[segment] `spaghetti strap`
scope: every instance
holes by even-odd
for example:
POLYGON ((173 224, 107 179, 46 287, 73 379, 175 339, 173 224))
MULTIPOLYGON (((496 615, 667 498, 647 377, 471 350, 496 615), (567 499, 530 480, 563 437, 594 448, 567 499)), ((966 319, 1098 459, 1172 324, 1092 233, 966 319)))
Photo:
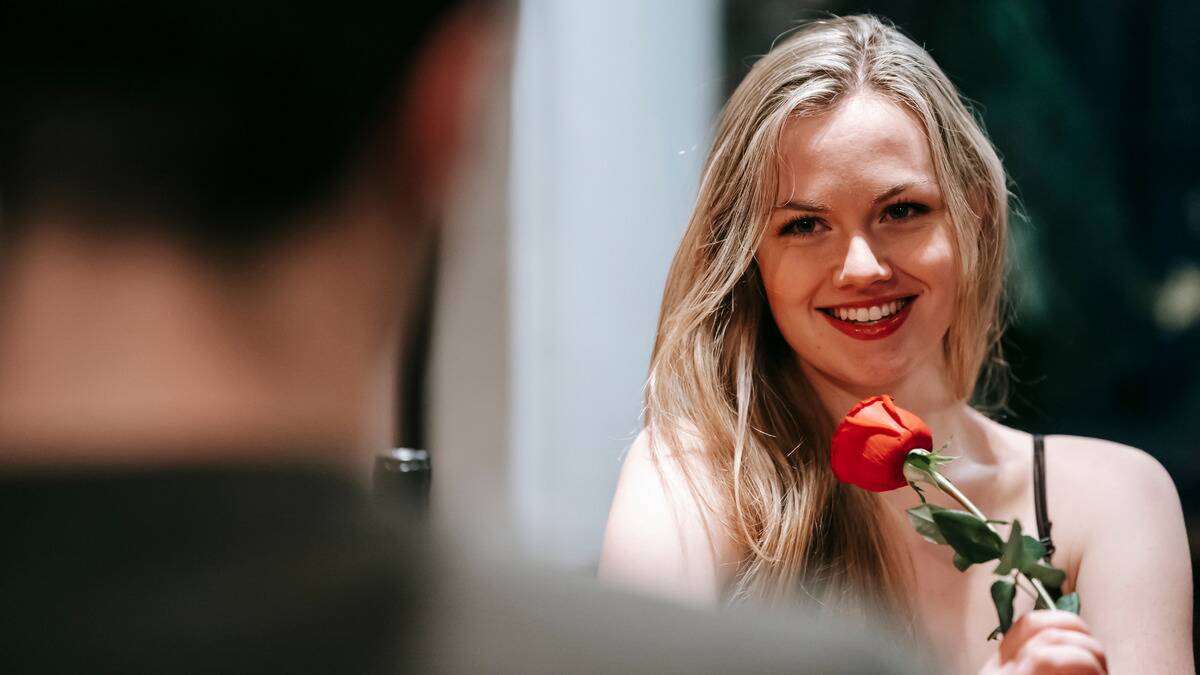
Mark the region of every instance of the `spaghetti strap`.
POLYGON ((1040 434, 1033 434, 1034 448, 1034 459, 1033 463, 1035 508, 1037 525, 1037 536, 1046 549, 1045 559, 1049 560, 1055 550, 1051 535, 1051 522, 1048 515, 1046 501, 1045 469, 1044 454, 1044 437, 1040 434))

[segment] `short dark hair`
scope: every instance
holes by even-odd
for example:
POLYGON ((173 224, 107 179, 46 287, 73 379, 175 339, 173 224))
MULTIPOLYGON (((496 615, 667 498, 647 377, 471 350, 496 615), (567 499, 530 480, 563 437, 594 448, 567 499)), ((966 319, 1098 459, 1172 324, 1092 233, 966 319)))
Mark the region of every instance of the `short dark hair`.
POLYGON ((26 210, 50 202, 95 213, 105 228, 133 227, 138 215, 179 230, 172 233, 201 246, 235 250, 258 246, 282 235, 286 218, 332 190, 361 150, 377 134, 396 103, 408 65, 437 22, 456 0, 342 0, 330 3, 230 0, 17 0, 0 9, 0 227, 19 230, 26 210))

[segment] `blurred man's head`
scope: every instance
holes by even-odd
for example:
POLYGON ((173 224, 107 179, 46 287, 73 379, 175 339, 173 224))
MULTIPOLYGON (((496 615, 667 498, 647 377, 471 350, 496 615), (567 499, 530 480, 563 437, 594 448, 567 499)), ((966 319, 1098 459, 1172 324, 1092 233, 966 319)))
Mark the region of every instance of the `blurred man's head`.
POLYGON ((286 444, 305 438, 317 446, 385 444, 398 333, 428 249, 429 229, 457 155, 489 28, 480 2, 445 0, 319 3, 249 2, 95 2, 49 0, 6 4, 0 14, 0 377, 0 446, 76 448, 81 444, 159 447, 286 444))

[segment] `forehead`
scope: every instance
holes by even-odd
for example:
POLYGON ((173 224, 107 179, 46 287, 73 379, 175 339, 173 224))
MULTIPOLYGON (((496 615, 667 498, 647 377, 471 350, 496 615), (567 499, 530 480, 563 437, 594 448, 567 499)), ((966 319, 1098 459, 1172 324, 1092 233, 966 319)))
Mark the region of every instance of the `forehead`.
POLYGON ((903 183, 927 184, 936 187, 936 176, 923 127, 911 112, 876 93, 862 92, 851 96, 826 113, 813 117, 792 117, 783 127, 778 150, 779 172, 777 199, 782 202, 795 197, 824 201, 834 201, 840 197, 861 196, 864 191, 876 191, 903 183))

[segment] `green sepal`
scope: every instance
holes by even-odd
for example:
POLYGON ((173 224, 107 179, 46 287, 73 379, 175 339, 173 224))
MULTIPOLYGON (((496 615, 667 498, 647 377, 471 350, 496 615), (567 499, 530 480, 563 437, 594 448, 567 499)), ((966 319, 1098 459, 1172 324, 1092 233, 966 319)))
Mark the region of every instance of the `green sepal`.
POLYGON ((990 633, 987 639, 990 641, 994 640, 1001 634, 1001 630, 998 626, 990 633))
POLYGON ((915 482, 909 481, 908 485, 912 488, 919 498, 922 505, 927 503, 927 501, 923 489, 915 482))
POLYGON ((1074 592, 1061 596, 1056 602, 1057 609, 1070 612, 1074 614, 1078 615, 1080 610, 1080 602, 1078 593, 1074 592))
POLYGON ((903 469, 905 478, 911 483, 922 481, 934 482, 934 476, 939 466, 953 461, 957 457, 951 457, 921 449, 914 449, 906 455, 903 469))
POLYGON ((933 518, 933 513, 944 509, 938 506, 925 503, 907 510, 910 522, 916 531, 926 540, 935 544, 948 544, 933 518))
POLYGON ((957 554, 970 564, 981 563, 1000 558, 1004 543, 1000 536, 990 529, 986 522, 967 512, 948 509, 930 511, 934 522, 949 545, 953 547, 957 554))
POLYGON ((991 595, 996 608, 1000 625, 997 630, 1002 634, 1007 632, 1011 627, 1013 620, 1013 602, 1015 594, 1015 586, 1012 582, 1005 580, 996 580, 991 587, 991 595))

